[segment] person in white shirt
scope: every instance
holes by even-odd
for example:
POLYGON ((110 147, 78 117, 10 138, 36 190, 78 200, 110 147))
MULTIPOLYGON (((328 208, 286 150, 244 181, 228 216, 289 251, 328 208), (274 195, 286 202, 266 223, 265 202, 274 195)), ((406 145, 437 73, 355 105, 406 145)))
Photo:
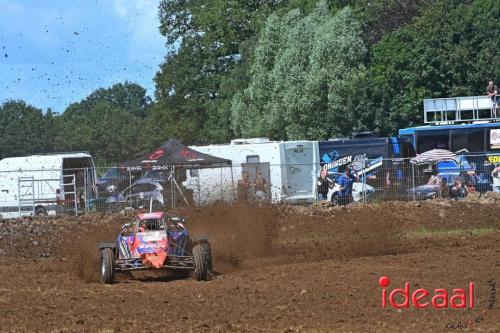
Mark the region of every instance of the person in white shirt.
POLYGON ((494 193, 495 192, 500 193, 500 164, 497 164, 495 168, 493 170, 491 174, 493 178, 493 185, 492 185, 494 193))

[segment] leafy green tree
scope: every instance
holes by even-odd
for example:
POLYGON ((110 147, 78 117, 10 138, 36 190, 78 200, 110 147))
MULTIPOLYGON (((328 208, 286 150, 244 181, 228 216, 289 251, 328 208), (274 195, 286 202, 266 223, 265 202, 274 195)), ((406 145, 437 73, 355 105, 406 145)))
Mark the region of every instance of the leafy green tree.
POLYGON ((176 117, 179 121, 168 123, 169 132, 182 134, 179 138, 187 143, 204 142, 211 139, 229 136, 226 113, 220 102, 222 98, 220 88, 222 80, 239 60, 239 48, 240 39, 245 39, 251 29, 247 23, 248 17, 246 1, 225 2, 212 0, 207 2, 191 1, 160 1, 160 30, 167 38, 167 42, 174 50, 167 57, 156 77, 156 98, 163 107, 154 109, 162 113, 153 117, 176 117), (189 123, 196 129, 196 133, 189 133, 184 130, 189 123))
POLYGON ((338 1, 341 3, 348 4, 353 7, 360 21, 363 22, 364 39, 367 43, 372 44, 377 42, 384 36, 392 32, 404 27, 409 24, 424 11, 439 1, 437 0, 385 0, 355 1, 352 0, 348 1, 338 1))
POLYGON ((181 137, 186 143, 197 143, 218 142, 230 139, 233 135, 231 128, 231 102, 234 95, 248 86, 249 75, 248 71, 258 33, 269 14, 276 11, 286 12, 293 8, 299 8, 307 12, 314 8, 317 0, 300 1, 296 0, 249 0, 218 1, 162 0, 159 5, 160 32, 167 37, 167 44, 172 48, 156 77, 156 98, 164 107, 160 110, 164 114, 171 112, 181 120, 169 128, 176 133, 174 127, 179 126, 181 137), (185 133, 182 129, 186 128, 184 121, 195 125, 196 133, 185 133))
POLYGON ((100 161, 104 164, 110 164, 135 158, 139 154, 150 147, 150 141, 145 130, 146 119, 142 117, 148 114, 151 107, 151 103, 144 89, 137 85, 125 83, 127 84, 118 84, 108 89, 99 89, 80 102, 70 105, 61 116, 57 117, 57 135, 55 145, 58 150, 70 151, 75 150, 83 150, 90 151, 100 161))
POLYGON ((420 41, 428 47, 436 50, 438 69, 442 76, 439 82, 443 88, 439 90, 433 90, 449 96, 484 94, 487 80, 491 78, 497 80, 500 76, 500 52, 498 52, 498 45, 500 38, 500 2, 493 0, 462 1, 454 0, 442 0, 425 13, 421 18, 417 20, 413 29, 418 36, 420 41))
POLYGON ((347 7, 333 15, 325 1, 321 1, 311 13, 305 16, 296 8, 282 17, 275 14, 269 16, 256 48, 251 69, 251 81, 249 87, 235 97, 232 106, 232 122, 235 132, 243 136, 269 136, 282 139, 324 139, 351 131, 354 125, 354 120, 350 113, 341 103, 351 78, 357 76, 366 50, 361 35, 361 27, 351 9, 347 7))
POLYGON ((195 118, 200 116, 194 113, 191 118, 187 118, 182 113, 182 112, 159 100, 154 106, 149 117, 145 119, 145 127, 142 135, 146 138, 147 147, 151 148, 156 147, 163 143, 169 138, 174 137, 184 142, 196 142, 201 129, 200 126, 201 121, 195 118))
POLYGON ((455 0, 442 0, 427 10, 413 23, 386 36, 374 46, 372 52, 373 56, 366 78, 366 98, 372 103, 358 104, 354 106, 358 113, 372 114, 370 118, 374 119, 372 128, 384 134, 396 134, 399 128, 422 124, 423 99, 428 98, 483 95, 487 80, 500 78, 500 54, 497 49, 500 33, 500 2, 492 0, 478 0, 471 3, 455 0))
POLYGON ((146 89, 137 84, 126 81, 125 83, 118 83, 109 88, 99 88, 86 97, 82 103, 89 108, 97 104, 104 102, 133 114, 138 117, 143 118, 147 115, 147 112, 152 102, 151 98, 146 95, 146 89))
POLYGON ((51 138, 53 135, 51 127, 52 118, 51 111, 44 115, 41 110, 27 104, 23 101, 6 101, 0 108, 0 158, 26 155, 38 153, 43 153, 51 150, 51 138))

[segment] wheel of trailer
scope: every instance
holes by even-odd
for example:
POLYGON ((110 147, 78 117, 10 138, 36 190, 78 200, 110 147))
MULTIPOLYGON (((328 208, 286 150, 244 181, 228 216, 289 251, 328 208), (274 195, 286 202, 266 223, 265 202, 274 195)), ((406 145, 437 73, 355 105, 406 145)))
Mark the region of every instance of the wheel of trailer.
POLYGON ((197 281, 206 280, 207 280, 208 276, 207 265, 207 261, 204 249, 203 248, 200 244, 193 246, 193 253, 195 270, 194 271, 194 277, 197 281))
POLYGON ((202 242, 201 245, 204 251, 205 255, 207 270, 209 272, 213 271, 212 270, 212 258, 211 247, 210 243, 206 242, 202 242))
POLYGON ((115 264, 114 256, 113 252, 111 248, 105 248, 101 250, 100 259, 100 271, 101 281, 104 283, 109 284, 114 282, 115 264))
POLYGON ((35 215, 38 216, 46 216, 47 214, 47 209, 46 211, 45 207, 37 207, 35 210, 35 215))

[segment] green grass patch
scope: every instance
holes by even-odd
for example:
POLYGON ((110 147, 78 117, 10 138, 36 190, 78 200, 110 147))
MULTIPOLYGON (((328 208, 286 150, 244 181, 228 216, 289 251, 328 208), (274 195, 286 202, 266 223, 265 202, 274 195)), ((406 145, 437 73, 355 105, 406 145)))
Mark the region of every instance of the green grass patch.
POLYGON ((498 229, 494 228, 477 228, 461 229, 439 230, 432 230, 425 228, 420 228, 420 229, 404 232, 403 236, 408 239, 431 238, 451 237, 472 236, 477 236, 491 233, 498 232, 498 229))

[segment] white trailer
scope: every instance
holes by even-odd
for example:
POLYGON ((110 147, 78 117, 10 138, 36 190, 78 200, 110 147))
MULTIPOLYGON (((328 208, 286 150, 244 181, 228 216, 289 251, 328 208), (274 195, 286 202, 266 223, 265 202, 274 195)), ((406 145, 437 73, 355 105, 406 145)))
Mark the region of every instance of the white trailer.
POLYGON ((274 203, 284 202, 293 203, 307 203, 314 202, 316 198, 316 189, 315 180, 319 172, 319 150, 317 141, 270 141, 266 138, 258 138, 254 139, 242 139, 232 140, 230 144, 224 144, 204 146, 190 146, 195 150, 218 157, 232 160, 232 167, 192 170, 188 170, 184 184, 187 189, 192 191, 193 199, 197 204, 208 204, 219 200, 231 202, 237 198, 237 182, 242 179, 242 172, 247 171, 250 177, 250 183, 254 185, 256 176, 259 172, 265 178, 269 188, 267 200, 274 203))
POLYGON ((64 211, 76 214, 80 211, 87 210, 91 201, 95 199, 95 186, 96 178, 94 161, 90 154, 83 152, 76 152, 72 153, 63 153, 4 158, 0 162, 0 218, 16 218, 28 215, 55 215, 64 211))

